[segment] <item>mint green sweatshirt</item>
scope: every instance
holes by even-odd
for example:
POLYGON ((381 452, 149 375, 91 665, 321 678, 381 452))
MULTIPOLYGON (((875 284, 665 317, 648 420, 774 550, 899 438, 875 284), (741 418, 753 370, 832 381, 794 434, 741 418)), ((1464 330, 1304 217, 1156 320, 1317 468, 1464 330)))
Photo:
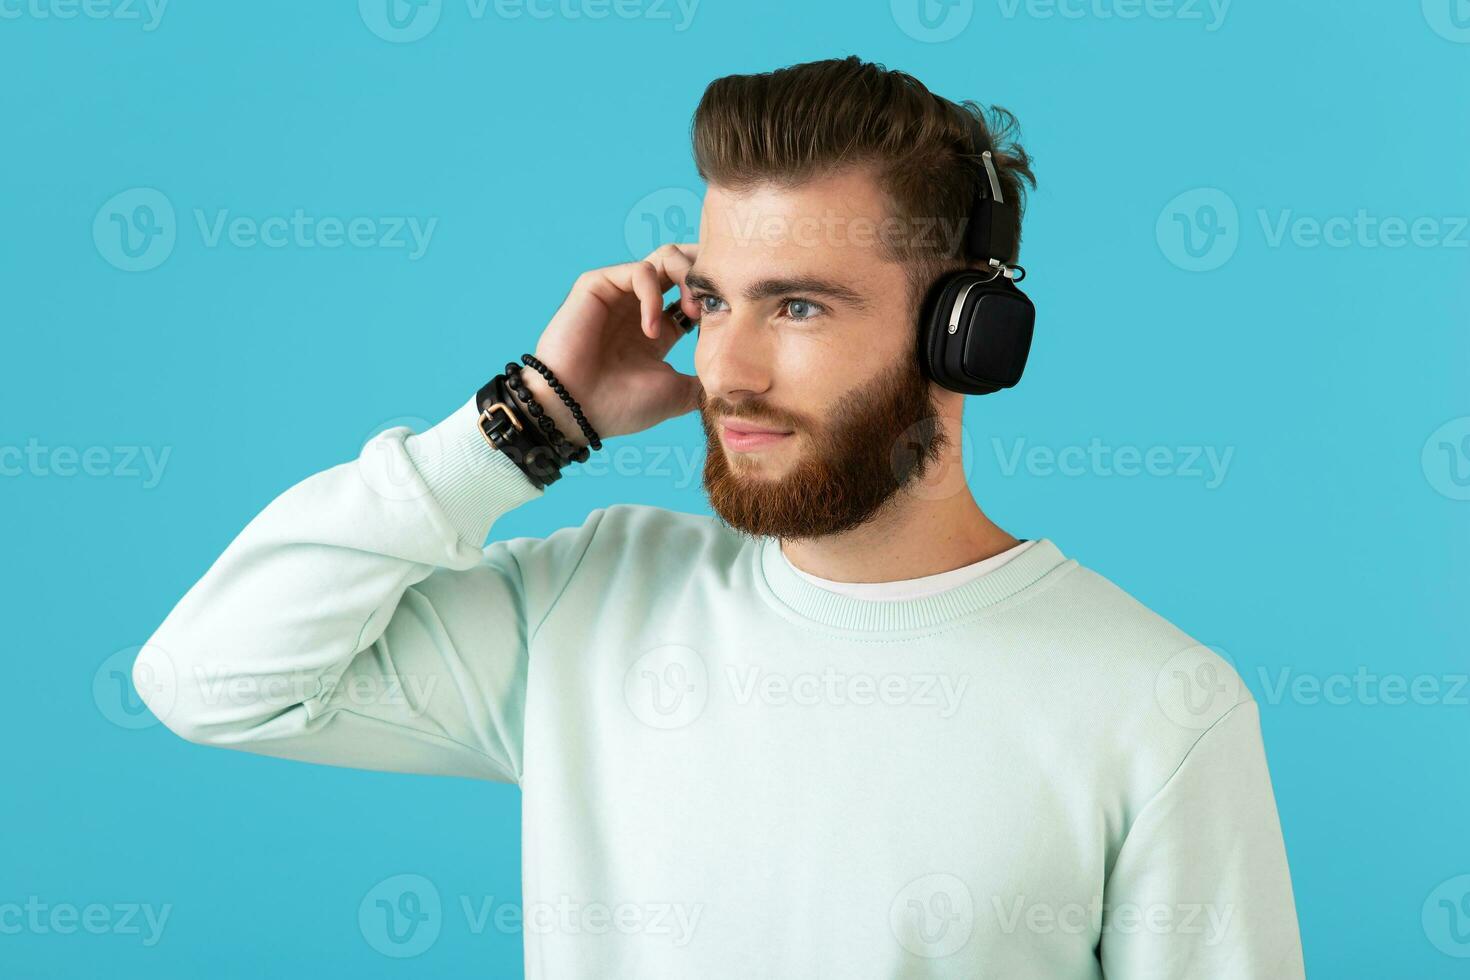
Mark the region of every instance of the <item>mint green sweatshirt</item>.
POLYGON ((1286 980, 1304 975, 1291 885, 1254 702, 1227 662, 1043 539, 1000 567, 951 590, 909 601, 865 600, 828 591, 794 573, 774 540, 739 536, 711 517, 614 504, 548 536, 485 540, 500 516, 544 493, 477 433, 473 400, 421 435, 395 427, 371 439, 357 459, 309 476, 258 514, 168 615, 139 657, 134 680, 153 712, 188 741, 325 764, 513 782, 522 789, 524 957, 529 978, 975 977, 998 978, 1256 978, 1286 980))

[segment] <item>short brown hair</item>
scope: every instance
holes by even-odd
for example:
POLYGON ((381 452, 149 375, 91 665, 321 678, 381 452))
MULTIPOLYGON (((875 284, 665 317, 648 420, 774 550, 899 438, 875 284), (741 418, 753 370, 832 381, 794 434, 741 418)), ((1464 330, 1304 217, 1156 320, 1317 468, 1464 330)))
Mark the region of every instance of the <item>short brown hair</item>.
POLYGON ((979 152, 990 149, 1004 199, 1017 201, 1017 224, 1025 204, 1025 184, 1036 186, 1030 158, 1017 141, 1019 131, 1015 116, 1003 107, 986 108, 973 101, 953 102, 935 95, 912 75, 853 57, 803 63, 764 73, 719 77, 708 86, 692 119, 693 153, 700 175, 708 183, 737 190, 769 181, 788 187, 852 166, 867 166, 888 198, 901 227, 918 228, 926 221, 961 230, 959 235, 939 234, 921 244, 918 236, 899 235, 890 256, 909 265, 911 284, 921 289, 943 272, 971 264, 964 255, 962 231, 985 175, 979 152))

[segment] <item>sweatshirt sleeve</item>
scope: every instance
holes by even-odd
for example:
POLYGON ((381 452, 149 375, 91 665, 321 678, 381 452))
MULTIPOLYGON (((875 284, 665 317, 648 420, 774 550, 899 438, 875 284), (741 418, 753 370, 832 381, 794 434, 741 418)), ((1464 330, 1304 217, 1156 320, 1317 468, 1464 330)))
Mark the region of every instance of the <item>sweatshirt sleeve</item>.
POLYGON ((591 542, 603 511, 545 538, 518 538, 482 545, 498 517, 543 493, 508 457, 489 446, 477 430, 474 398, 421 435, 398 426, 370 439, 357 458, 314 474, 282 493, 253 518, 171 611, 138 655, 132 675, 140 696, 167 728, 193 742, 312 762, 376 770, 476 777, 503 782, 520 781, 528 644, 591 542))
POLYGON ((1181 977, 1250 980, 1289 980, 1305 976, 1290 876, 1254 701, 1249 699, 1236 704, 1197 740, 1175 773, 1139 814, 1126 837, 1106 886, 1100 959, 1108 980, 1162 980, 1181 977))

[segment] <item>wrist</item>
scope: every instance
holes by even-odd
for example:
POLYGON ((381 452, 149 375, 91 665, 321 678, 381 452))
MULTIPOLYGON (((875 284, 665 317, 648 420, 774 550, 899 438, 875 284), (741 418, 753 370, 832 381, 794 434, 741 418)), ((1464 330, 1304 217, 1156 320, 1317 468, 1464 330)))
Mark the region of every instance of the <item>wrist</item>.
POLYGON ((567 441, 579 449, 588 445, 588 440, 568 407, 539 372, 528 367, 521 367, 520 376, 525 385, 545 412, 550 417, 567 441))
MULTIPOLYGON (((464 541, 480 547, 493 523, 505 513, 544 492, 506 454, 489 449, 477 423, 481 408, 477 398, 471 398, 445 419, 419 433, 409 434, 403 441, 404 450, 429 499, 435 501, 464 541)), ((364 453, 357 464, 369 474, 368 483, 391 500, 408 500, 422 495, 415 480, 405 481, 400 468, 386 465, 379 455, 364 453)))

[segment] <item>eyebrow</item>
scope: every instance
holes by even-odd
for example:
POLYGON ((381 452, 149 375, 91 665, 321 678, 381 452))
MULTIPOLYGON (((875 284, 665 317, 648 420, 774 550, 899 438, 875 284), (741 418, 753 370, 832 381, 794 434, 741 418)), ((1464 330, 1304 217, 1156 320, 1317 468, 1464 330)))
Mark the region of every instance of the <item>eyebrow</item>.
MULTIPOLYGON (((753 302, 791 294, 818 295, 846 303, 858 309, 868 309, 869 303, 863 296, 844 284, 812 276, 797 276, 780 278, 767 278, 751 284, 744 292, 745 299, 753 302)), ((720 295, 721 290, 712 278, 692 269, 686 276, 687 286, 720 295)))

